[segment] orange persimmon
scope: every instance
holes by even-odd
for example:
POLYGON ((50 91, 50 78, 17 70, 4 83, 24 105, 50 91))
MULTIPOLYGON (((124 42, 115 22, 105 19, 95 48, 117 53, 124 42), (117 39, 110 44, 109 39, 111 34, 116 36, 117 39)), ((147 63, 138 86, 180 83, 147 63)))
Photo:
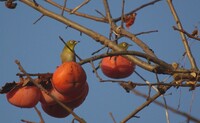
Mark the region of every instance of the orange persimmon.
POLYGON ((67 94, 71 93, 71 95, 74 91, 74 93, 84 85, 86 81, 86 74, 84 70, 78 63, 74 62, 65 62, 59 66, 55 71, 53 74, 52 81, 53 87, 59 92, 64 95, 67 94))
POLYGON ((49 115, 53 117, 59 118, 63 118, 69 115, 70 113, 58 104, 50 105, 42 104, 41 102, 41 106, 44 112, 45 112, 49 115))
POLYGON ((81 93, 79 97, 74 100, 70 102, 65 103, 66 105, 73 109, 76 108, 82 104, 87 96, 89 91, 89 87, 87 82, 86 82, 83 92, 81 93))
POLYGON ((106 57, 102 59, 101 64, 101 69, 105 76, 106 75, 108 77, 116 79, 124 78, 129 76, 134 72, 135 68, 135 64, 130 61, 127 59, 121 56, 113 56, 111 57, 106 57))
POLYGON ((41 95, 41 90, 34 86, 25 86, 23 87, 17 87, 12 90, 6 94, 6 95, 8 102, 15 106, 23 108, 31 108, 33 107, 37 104, 40 99, 41 95))
MULTIPOLYGON (((85 86, 87 83, 85 83, 84 86, 79 89, 73 92, 66 95, 66 94, 64 95, 60 93, 54 88, 50 89, 49 93, 54 96, 60 101, 64 103, 72 102, 73 101, 79 98, 80 98, 86 87, 85 86)), ((53 105, 57 103, 48 95, 43 91, 42 90, 42 94, 40 102, 44 104, 51 105, 53 105)))

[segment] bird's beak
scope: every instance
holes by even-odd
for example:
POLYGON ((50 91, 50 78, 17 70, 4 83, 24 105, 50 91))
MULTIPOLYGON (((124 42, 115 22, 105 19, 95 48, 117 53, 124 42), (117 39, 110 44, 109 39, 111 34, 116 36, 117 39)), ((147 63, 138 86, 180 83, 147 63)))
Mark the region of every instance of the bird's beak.
POLYGON ((132 44, 128 44, 128 46, 134 46, 132 44))
POLYGON ((76 41, 76 44, 80 43, 80 41, 76 41))

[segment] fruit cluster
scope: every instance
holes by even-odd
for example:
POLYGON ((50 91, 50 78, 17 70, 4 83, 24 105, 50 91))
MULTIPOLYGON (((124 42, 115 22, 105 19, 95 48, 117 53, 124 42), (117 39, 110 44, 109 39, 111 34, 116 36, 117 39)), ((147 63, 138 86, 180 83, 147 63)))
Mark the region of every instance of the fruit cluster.
MULTIPOLYGON (((73 110, 79 106, 83 103, 89 91, 89 87, 87 81, 86 82, 87 77, 85 72, 83 68, 79 64, 75 62, 75 56, 73 51, 75 46, 77 42, 73 40, 67 41, 67 47, 65 46, 61 55, 62 64, 56 69, 52 76, 50 76, 47 82, 51 83, 49 88, 48 84, 43 84, 38 81, 49 93, 48 94, 36 87, 27 82, 29 80, 22 80, 17 84, 21 86, 14 86, 7 94, 7 100, 12 104, 18 107, 27 108, 32 108, 40 101, 42 109, 49 115, 54 117, 61 118, 68 116, 70 113, 58 104, 54 99, 49 96, 49 94, 53 95, 57 100, 65 104, 65 105, 73 110), (25 86, 22 86, 26 82, 25 86), (68 49, 72 49, 72 51, 68 49)), ((112 78, 117 79, 125 78, 131 75, 134 71, 136 65, 132 62, 122 56, 118 55, 116 56, 106 57, 102 59, 101 64, 100 62, 101 69, 105 76, 112 78)), ((118 46, 124 50, 127 50, 129 44, 125 42, 121 42, 118 46)), ((6 88, 11 85, 8 84, 6 88)), ((40 79, 42 78, 40 75, 40 79)))
MULTIPOLYGON (((81 105, 84 101, 88 93, 89 89, 88 84, 86 81, 86 74, 84 70, 80 65, 75 62, 65 62, 59 66, 55 71, 53 74, 51 81, 51 86, 52 87, 48 88, 48 92, 55 97, 56 97, 56 99, 60 101, 73 110, 74 109, 81 105)), ((42 109, 49 115, 54 117, 61 118, 68 116, 69 114, 71 114, 58 104, 56 103, 57 102, 44 92, 40 90, 40 89, 36 87, 31 85, 32 86, 18 86, 7 93, 6 97, 7 97, 8 102, 18 107, 25 108, 31 108, 33 107, 40 101, 42 109)))

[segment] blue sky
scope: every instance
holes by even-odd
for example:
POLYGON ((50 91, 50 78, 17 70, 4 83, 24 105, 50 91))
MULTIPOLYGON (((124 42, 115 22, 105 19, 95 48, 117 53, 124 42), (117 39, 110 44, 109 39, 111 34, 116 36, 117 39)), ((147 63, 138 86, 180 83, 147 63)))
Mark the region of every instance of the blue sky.
MULTIPOLYGON (((34 73, 53 72, 58 65, 60 65, 60 53, 63 47, 63 43, 59 40, 59 36, 66 40, 75 39, 81 41, 76 47, 76 52, 82 59, 90 57, 91 53, 102 47, 102 46, 91 38, 85 35, 80 36, 79 32, 70 28, 64 28, 67 26, 61 23, 47 17, 45 17, 36 24, 32 24, 42 15, 40 13, 25 5, 19 2, 17 8, 13 10, 7 9, 1 1, 0 6, 1 23, 0 24, 0 39, 1 43, 0 48, 0 85, 3 86, 7 82, 18 81, 19 78, 16 75, 19 71, 14 61, 18 58, 27 72, 34 73)), ((146 100, 134 94, 125 92, 118 84, 112 83, 101 83, 92 72, 92 68, 90 64, 85 64, 83 67, 87 74, 87 79, 90 88, 89 93, 84 103, 74 111, 89 123, 96 123, 98 122, 109 123, 113 122, 108 112, 112 112, 118 123, 146 100)), ((178 62, 187 68, 191 68, 187 59, 181 60, 184 51, 182 42, 179 33, 171 28, 176 24, 172 16, 166 1, 161 1, 152 6, 149 6, 137 12, 137 18, 134 25, 129 30, 130 32, 135 33, 152 30, 157 30, 160 32, 137 36, 152 48, 157 56, 161 59, 169 63, 178 62)), ((188 91, 188 88, 180 88, 178 89, 172 88, 166 93, 171 95, 165 96, 169 105, 177 109, 180 99, 180 110, 187 112, 189 111, 193 95, 194 99, 192 106, 192 115, 199 117, 200 108, 199 106, 200 100, 198 96, 200 92, 198 88, 194 91, 188 91)), ((195 26, 200 26, 200 19, 199 10, 200 0, 194 0, 190 1, 186 0, 174 0, 174 5, 185 30, 192 32, 195 26)), ((1 122, 8 123, 13 123, 20 122, 20 119, 24 119, 32 121, 39 122, 39 118, 34 110, 35 109, 23 109, 15 107, 8 103, 4 95, 0 95, 0 115, 1 122)), ((166 122, 165 113, 164 109, 159 107, 155 104, 151 104, 137 115, 142 118, 134 118, 129 121, 130 123, 135 122, 166 122)), ((68 18, 85 26, 105 36, 109 36, 109 26, 106 24, 88 20, 65 13, 68 18)), ((91 1, 88 5, 83 7, 79 11, 97 16, 101 16, 94 11, 96 9, 104 13, 104 10, 102 1, 91 1)), ((61 119, 51 117, 45 114, 38 103, 37 107, 40 109, 46 123, 56 123, 70 122, 73 117, 71 116, 61 119)), ((199 51, 200 43, 189 38, 189 43, 199 68, 200 65, 200 58, 199 51)), ((125 12, 128 12, 136 8, 145 3, 150 2, 150 0, 136 1, 129 1, 127 0, 125 6, 125 12)), ((120 16, 121 10, 121 0, 117 0, 113 3, 109 2, 113 18, 120 16)), ((149 82, 156 82, 156 76, 138 67, 135 70, 145 77, 149 82)), ((178 122, 184 122, 186 119, 169 111, 169 115, 171 123, 178 122)), ((144 83, 137 75, 136 75, 134 74, 124 80, 144 83)), ((68 4, 69 8, 74 8, 82 2, 81 0, 74 1, 72 0, 68 0, 68 4)), ((119 41, 126 41, 134 45, 128 49, 132 50, 140 51, 142 50, 128 39, 123 38, 119 41)), ((148 94, 148 87, 137 87, 136 89, 144 93, 148 94)), ((42 1, 38 2, 61 14, 61 10, 55 9, 51 6, 45 5, 46 3, 42 1)), ((102 74, 99 69, 99 75, 104 79, 109 79, 102 74)), ((168 76, 160 76, 160 80, 165 78, 168 76)), ((106 50, 99 52, 101 53, 106 52, 106 50)), ((163 102, 162 98, 157 99, 163 102)), ((94 63, 98 64, 99 60, 94 63)))

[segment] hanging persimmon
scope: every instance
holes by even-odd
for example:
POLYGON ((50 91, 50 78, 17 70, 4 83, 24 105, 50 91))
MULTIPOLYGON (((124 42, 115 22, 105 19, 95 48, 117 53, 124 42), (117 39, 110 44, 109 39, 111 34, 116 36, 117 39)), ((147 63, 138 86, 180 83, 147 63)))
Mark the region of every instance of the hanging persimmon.
MULTIPOLYGON (((73 101, 80 98, 83 94, 83 91, 84 93, 86 87, 84 86, 88 83, 85 83, 85 85, 79 89, 75 91, 68 94, 62 95, 64 94, 59 93, 55 88, 50 89, 49 93, 55 97, 60 101, 64 103, 72 102, 73 101)), ((42 94, 40 102, 44 104, 51 105, 57 104, 56 103, 56 101, 43 91, 42 90, 42 94)))
POLYGON ((116 79, 124 78, 129 76, 134 72, 135 68, 135 64, 127 59, 121 56, 114 56, 110 57, 106 57, 102 59, 101 64, 101 69, 105 76, 106 75, 108 77, 116 79))
POLYGON ((9 92, 6 95, 8 102, 15 106, 23 108, 31 108, 35 106, 38 102, 40 100, 41 94, 41 90, 34 86, 25 86, 23 87, 17 87, 13 89, 9 92))
POLYGON ((74 100, 70 102, 65 103, 66 105, 73 109, 78 107, 79 106, 83 103, 87 96, 89 91, 89 87, 87 81, 84 87, 84 89, 80 96, 74 100))
POLYGON ((55 71, 53 74, 52 81, 53 87, 59 92, 64 95, 76 93, 77 89, 78 90, 85 84, 86 80, 86 74, 83 68, 78 63, 74 62, 65 62, 59 66, 55 71))
POLYGON ((45 104, 41 104, 41 106, 44 112, 53 117, 59 118, 63 118, 68 116, 70 113, 68 111, 58 104, 50 105, 45 104))

